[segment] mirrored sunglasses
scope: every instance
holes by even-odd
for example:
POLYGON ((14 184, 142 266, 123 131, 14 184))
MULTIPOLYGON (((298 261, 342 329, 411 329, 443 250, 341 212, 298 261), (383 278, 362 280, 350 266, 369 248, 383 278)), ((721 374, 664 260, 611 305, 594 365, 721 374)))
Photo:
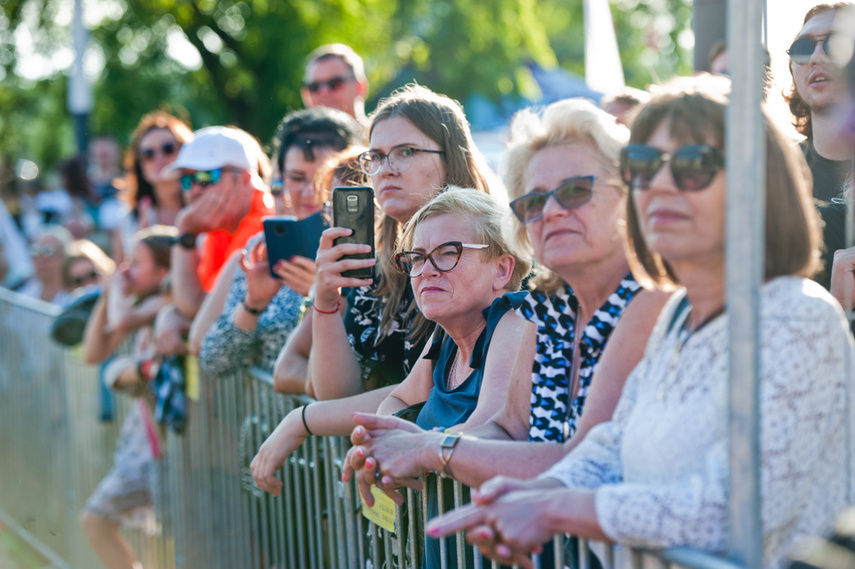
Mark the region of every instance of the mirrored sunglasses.
POLYGON ((223 172, 237 172, 238 170, 227 168, 218 168, 210 171, 198 171, 194 173, 181 175, 180 179, 180 183, 183 191, 188 192, 192 189, 194 183, 199 185, 204 188, 209 185, 218 183, 222 178, 223 172))
POLYGON ((670 164, 671 175, 677 188, 683 191, 698 191, 706 188, 724 164, 723 155, 719 149, 706 145, 689 145, 681 147, 669 154, 649 145, 633 144, 622 149, 620 156, 621 177, 630 188, 636 190, 643 190, 648 188, 652 180, 666 162, 670 164))
POLYGON ((527 224, 541 219, 546 205, 550 197, 554 197, 560 206, 566 210, 575 209, 589 202, 592 196, 595 176, 582 176, 568 179, 549 192, 531 192, 514 200, 510 204, 511 209, 520 222, 527 224))
POLYGON ((31 256, 36 257, 59 257, 62 253, 62 248, 55 245, 47 244, 32 243, 29 248, 31 256))

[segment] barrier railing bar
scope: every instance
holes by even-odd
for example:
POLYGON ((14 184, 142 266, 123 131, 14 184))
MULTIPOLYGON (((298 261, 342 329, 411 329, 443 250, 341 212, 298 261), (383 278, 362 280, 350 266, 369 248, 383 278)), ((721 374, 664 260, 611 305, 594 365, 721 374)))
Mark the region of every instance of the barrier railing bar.
POLYGON ((44 569, 73 569, 70 565, 49 548, 44 545, 41 541, 37 539, 25 528, 0 508, 0 521, 28 544, 52 564, 44 569))

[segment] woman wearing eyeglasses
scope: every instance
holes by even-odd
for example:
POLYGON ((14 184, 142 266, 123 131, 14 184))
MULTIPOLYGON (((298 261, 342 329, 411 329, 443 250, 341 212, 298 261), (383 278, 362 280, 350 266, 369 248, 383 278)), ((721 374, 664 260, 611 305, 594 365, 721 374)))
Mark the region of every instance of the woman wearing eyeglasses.
MULTIPOLYGON (((572 449, 591 427, 610 418, 626 376, 642 355, 644 343, 667 296, 661 293, 643 292, 630 274, 622 242, 627 190, 619 178, 618 155, 630 132, 612 117, 590 103, 579 99, 558 102, 546 108, 542 116, 526 110, 514 118, 504 159, 506 184, 511 197, 513 231, 518 247, 533 253, 539 267, 519 312, 537 326, 537 346, 530 374, 510 387, 503 408, 484 425, 456 433, 447 467, 456 479, 474 488, 498 474, 526 478, 544 471, 572 449)), ((442 469, 440 448, 448 435, 424 431, 395 418, 357 415, 352 440, 356 446, 348 454, 345 478, 351 477, 350 469, 360 470, 354 475, 364 496, 372 503, 366 486, 375 483, 375 471, 382 472, 384 489, 410 485, 409 479, 442 469)))
MULTIPOLYGON (((661 314, 641 362, 630 375, 611 421, 595 427, 568 457, 530 483, 499 478, 482 486, 476 504, 448 514, 427 527, 429 535, 444 535, 465 529, 486 554, 503 561, 516 560, 530 568, 526 555, 552 534, 563 532, 640 547, 686 546, 714 551, 724 551, 728 525, 728 338, 725 305, 725 182, 723 148, 728 82, 704 77, 675 81, 643 108, 633 124, 631 143, 621 154, 622 175, 633 191, 628 204, 628 231, 634 271, 644 283, 676 290, 661 314)), ((818 259, 818 227, 803 159, 767 118, 765 283, 760 294, 761 493, 765 567, 779 567, 789 546, 800 535, 817 532, 838 507, 851 502, 846 447, 846 384, 855 367, 852 342, 840 309, 820 286, 808 280, 818 259)))
MULTIPOLYGON (((401 229, 416 211, 450 184, 487 191, 485 172, 461 107, 455 101, 419 86, 408 86, 380 103, 372 118, 369 150, 359 158, 382 212, 376 224, 376 264, 373 280, 343 277, 345 270, 375 266, 375 261, 342 259, 343 255, 367 252, 367 247, 354 244, 332 245, 335 238, 350 234, 348 229, 330 228, 324 232, 317 255, 318 273, 312 311, 301 323, 295 334, 312 333, 307 375, 307 391, 321 401, 291 412, 262 446, 253 464, 253 474, 261 488, 278 494, 281 483, 274 476, 287 457, 309 434, 348 435, 353 428, 353 411, 374 412, 391 390, 415 369, 433 326, 418 310, 408 278, 395 267, 393 256, 401 229)), ((293 356, 282 364, 299 369, 299 357, 293 356)))
POLYGON ((125 155, 126 185, 122 193, 129 209, 127 213, 120 221, 112 243, 112 256, 118 263, 123 260, 125 252, 129 252, 133 246, 133 237, 138 230, 153 225, 174 225, 175 217, 184 204, 178 180, 162 176, 163 169, 175 160, 182 145, 193 138, 192 130, 183 120, 163 111, 154 111, 143 116, 131 137, 131 144, 125 155))

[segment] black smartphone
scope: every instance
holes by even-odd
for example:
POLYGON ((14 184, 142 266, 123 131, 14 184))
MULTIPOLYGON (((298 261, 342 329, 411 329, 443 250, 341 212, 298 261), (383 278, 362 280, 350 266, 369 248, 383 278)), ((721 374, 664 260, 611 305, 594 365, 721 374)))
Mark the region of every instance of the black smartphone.
MULTIPOLYGON (((335 187, 332 193, 332 226, 337 227, 345 227, 354 231, 351 235, 337 238, 333 244, 346 243, 355 243, 366 244, 372 247, 370 253, 347 255, 342 258, 361 259, 367 259, 374 258, 374 200, 373 189, 369 187, 335 187)), ((345 271, 341 274, 346 277, 373 278, 373 266, 359 269, 345 271)))
POLYGON ((279 278, 273 271, 275 264, 282 259, 288 260, 294 256, 302 256, 315 260, 322 232, 329 226, 323 212, 318 212, 300 220, 292 216, 266 217, 262 220, 271 275, 275 278, 279 278))

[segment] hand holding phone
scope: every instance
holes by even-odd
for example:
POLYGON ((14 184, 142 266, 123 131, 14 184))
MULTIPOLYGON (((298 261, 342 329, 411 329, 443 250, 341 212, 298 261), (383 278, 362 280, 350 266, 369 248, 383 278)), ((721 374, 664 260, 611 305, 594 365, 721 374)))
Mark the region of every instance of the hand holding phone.
POLYGON ((321 235, 327 224, 322 212, 318 212, 299 221, 291 216, 267 217, 262 219, 271 275, 275 278, 281 278, 274 271, 276 264, 281 260, 289 260, 295 256, 301 256, 314 260, 316 255, 321 235))
MULTIPOLYGON (((350 243, 364 244, 372 247, 370 252, 342 256, 342 259, 373 259, 375 254, 374 247, 374 202, 373 189, 369 187, 337 187, 332 191, 333 213, 333 226, 351 229, 351 235, 336 238, 333 244, 350 243)), ((348 270, 342 273, 343 277, 373 278, 373 266, 358 269, 348 270)))

